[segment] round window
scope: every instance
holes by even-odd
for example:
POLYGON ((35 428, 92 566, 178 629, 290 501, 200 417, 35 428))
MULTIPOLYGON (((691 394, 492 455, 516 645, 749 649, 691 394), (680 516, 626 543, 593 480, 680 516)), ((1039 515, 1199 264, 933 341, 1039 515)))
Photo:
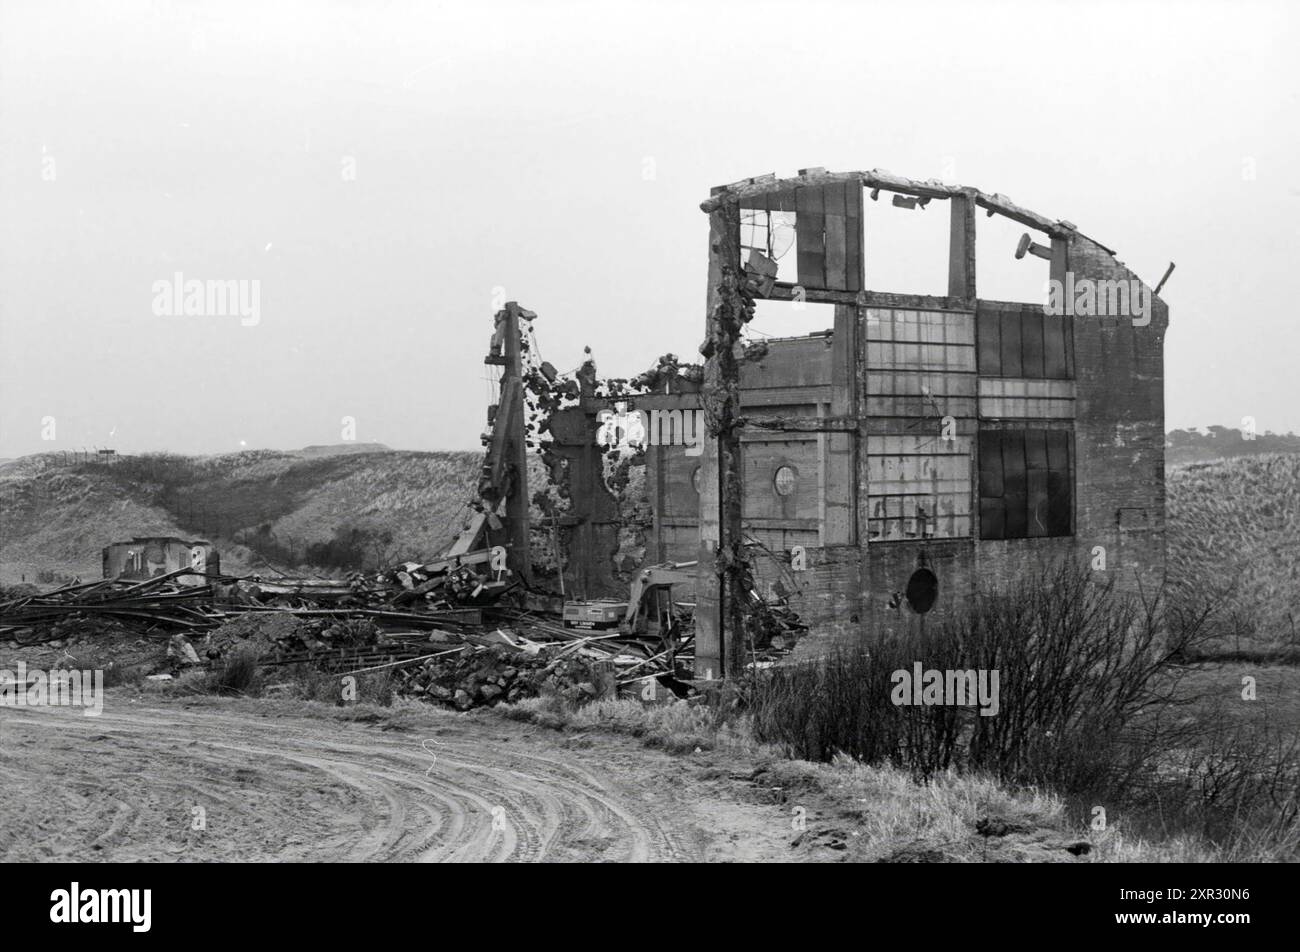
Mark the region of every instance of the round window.
POLYGON ((697 466, 692 472, 691 477, 691 484, 697 494, 701 493, 701 467, 697 466))
POLYGON ((795 490, 797 473, 792 467, 783 465, 777 469, 774 479, 774 487, 777 494, 783 496, 788 496, 795 490))

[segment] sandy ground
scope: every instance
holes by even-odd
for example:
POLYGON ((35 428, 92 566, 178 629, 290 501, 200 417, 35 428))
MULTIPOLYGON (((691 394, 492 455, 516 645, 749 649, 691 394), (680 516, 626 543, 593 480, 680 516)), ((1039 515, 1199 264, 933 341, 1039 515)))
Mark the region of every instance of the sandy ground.
POLYGON ((109 693, 103 714, 93 718, 71 709, 0 708, 0 861, 214 861, 772 861, 828 858, 792 848, 788 807, 751 782, 752 766, 728 755, 670 755, 614 735, 567 735, 488 714, 465 716, 439 711, 343 711, 291 702, 202 698, 182 700, 141 697, 120 688, 109 693))

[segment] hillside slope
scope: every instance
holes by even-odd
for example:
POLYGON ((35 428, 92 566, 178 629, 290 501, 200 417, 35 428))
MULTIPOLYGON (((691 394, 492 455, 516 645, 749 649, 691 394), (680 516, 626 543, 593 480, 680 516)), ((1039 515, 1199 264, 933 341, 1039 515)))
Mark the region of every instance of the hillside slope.
POLYGON ((1168 566, 1175 592, 1222 594, 1224 613, 1217 630, 1227 647, 1269 648, 1300 644, 1300 454, 1271 454, 1171 467, 1167 473, 1168 566))
POLYGON ((340 571, 438 555, 458 533, 481 459, 478 453, 381 451, 332 454, 254 451, 214 457, 155 455, 123 458, 115 463, 66 463, 53 454, 23 458, 0 468, 0 582, 37 581, 38 573, 99 578, 102 546, 139 535, 171 535, 212 540, 221 551, 225 572, 266 571, 267 565, 309 566, 340 571))
MULTIPOLYGON (((333 573, 434 557, 444 550, 462 526, 481 460, 478 453, 425 453, 384 450, 333 454, 257 451, 214 457, 149 456, 125 458, 114 464, 66 464, 53 454, 23 458, 0 467, 0 584, 66 577, 99 578, 102 546, 142 534, 211 539, 221 550, 223 569, 233 574, 308 567, 333 573)), ((1168 563, 1174 593, 1222 593, 1224 609, 1218 630, 1223 647, 1271 648, 1300 643, 1300 454, 1266 454, 1168 468, 1168 563)), ((547 535, 537 554, 550 552, 547 535)))

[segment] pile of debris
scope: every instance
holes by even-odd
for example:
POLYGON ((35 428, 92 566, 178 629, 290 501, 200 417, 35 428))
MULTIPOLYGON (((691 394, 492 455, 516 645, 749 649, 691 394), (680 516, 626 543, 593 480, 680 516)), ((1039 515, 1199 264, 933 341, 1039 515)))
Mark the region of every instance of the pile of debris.
POLYGON ((572 702, 590 701, 616 691, 612 674, 600 665, 576 654, 563 652, 550 656, 545 652, 530 653, 504 644, 486 647, 466 645, 398 671, 399 693, 450 706, 462 711, 479 706, 491 706, 503 702, 510 703, 544 693, 554 694, 572 702))
POLYGON ((751 639, 753 663, 761 667, 770 666, 791 653, 799 639, 808 632, 808 627, 787 604, 767 602, 755 597, 750 604, 750 615, 748 635, 751 639))
POLYGON ((289 612, 246 613, 229 620, 208 634, 197 645, 200 654, 212 661, 223 659, 237 652, 247 652, 267 661, 282 661, 306 654, 311 656, 347 648, 358 649, 377 645, 380 640, 380 630, 373 620, 323 617, 303 618, 289 612))
POLYGON ((449 564, 445 561, 423 565, 409 563, 376 578, 398 588, 390 602, 397 607, 421 603, 431 610, 493 603, 513 585, 513 581, 482 575, 470 564, 449 564))
MULTIPOLYGON (((187 569, 145 581, 108 580, 24 595, 0 604, 0 641, 55 647, 98 644, 104 648, 143 636, 166 648, 166 667, 174 672, 194 665, 221 665, 237 653, 251 653, 263 665, 310 664, 337 674, 390 668, 407 694, 462 709, 552 692, 574 702, 626 688, 639 691, 651 679, 684 691, 693 676, 693 628, 688 607, 676 602, 668 615, 656 608, 654 625, 624 623, 621 605, 618 627, 588 630, 565 627, 554 613, 542 608, 524 609, 517 598, 467 607, 465 602, 498 595, 485 592, 485 565, 447 559, 426 565, 407 565, 373 579, 286 579, 271 583, 225 577, 204 578, 203 584, 182 584, 187 569)), ((807 627, 784 604, 764 604, 755 594, 750 610, 751 664, 766 668, 789 652, 807 627)), ((661 566, 643 573, 653 583, 661 566)))
POLYGON ((394 678, 397 693, 462 710, 548 694, 576 703, 613 695, 619 688, 618 666, 639 666, 637 658, 625 655, 616 635, 584 635, 534 620, 507 628, 401 633, 385 633, 368 620, 336 622, 326 619, 303 619, 292 613, 253 613, 231 620, 192 645, 182 636, 174 636, 168 653, 178 667, 203 659, 216 661, 251 651, 263 666, 306 663, 342 674, 385 670, 394 678))
POLYGON ((92 614, 77 612, 71 612, 60 617, 50 625, 48 641, 44 642, 53 648, 72 647, 81 643, 101 639, 113 642, 119 641, 131 635, 131 629, 112 617, 97 617, 92 614))
POLYGON ((277 608, 330 607, 345 609, 425 609, 434 611, 462 606, 478 606, 493 603, 511 584, 480 573, 480 566, 449 559, 433 563, 405 563, 371 576, 356 573, 345 579, 260 578, 229 579, 214 585, 215 601, 229 604, 277 608))
POLYGON ((179 632, 194 638, 246 613, 288 612, 300 617, 335 624, 363 619, 375 626, 410 629, 481 624, 481 606, 491 604, 508 586, 479 574, 474 567, 444 561, 427 566, 410 565, 370 580, 289 579, 268 581, 257 578, 206 576, 187 568, 143 581, 116 579, 73 585, 44 593, 29 593, 0 603, 0 640, 26 645, 66 640, 72 634, 86 638, 124 627, 141 633, 167 635, 179 632), (201 584, 188 584, 196 574, 204 579, 201 584))
POLYGON ((113 579, 72 585, 46 593, 27 594, 0 604, 0 640, 13 640, 20 644, 34 644, 66 639, 70 630, 86 635, 106 626, 200 631, 213 626, 212 584, 180 585, 175 582, 181 576, 194 574, 189 568, 141 582, 113 579))

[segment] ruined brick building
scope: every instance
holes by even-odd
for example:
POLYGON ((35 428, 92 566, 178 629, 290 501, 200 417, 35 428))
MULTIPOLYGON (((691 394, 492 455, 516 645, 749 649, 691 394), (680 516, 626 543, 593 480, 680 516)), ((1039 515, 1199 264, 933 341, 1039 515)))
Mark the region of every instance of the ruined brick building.
MULTIPOLYGON (((761 177, 714 189, 702 206, 709 219, 705 363, 703 384, 676 380, 629 401, 659 426, 646 451, 647 489, 653 520, 643 562, 696 562, 696 669, 701 677, 735 673, 744 662, 739 564, 748 564, 760 591, 784 598, 811 628, 800 654, 873 630, 908 630, 950 611, 974 592, 1005 586, 1062 558, 1108 573, 1124 589, 1156 590, 1164 575, 1163 343, 1168 307, 1109 250, 1066 221, 1051 220, 978 189, 905 179, 879 171, 836 173, 811 168, 792 178, 761 177), (872 283, 872 264, 864 254, 864 198, 878 201, 885 192, 902 208, 948 209, 947 295, 894 294, 872 283), (1049 313, 1042 302, 984 300, 976 287, 976 253, 1047 259, 1052 287, 1063 290, 1065 313, 1049 313), (741 335, 758 301, 799 302, 811 333, 746 347, 741 335), (976 217, 1000 215, 1030 230, 1014 248, 976 248, 976 217), (705 421, 703 447, 682 445, 678 428, 696 413, 705 421), (774 251, 777 233, 786 234, 787 254, 774 251)), ((618 528, 593 439, 594 416, 607 402, 585 398, 551 418, 554 451, 565 460, 575 507, 569 512, 569 592, 617 596, 627 590, 609 571, 618 528)))
POLYGON ((715 189, 703 207, 710 217, 707 362, 703 394, 659 395, 638 401, 648 407, 703 407, 713 426, 698 458, 673 445, 655 448, 649 459, 656 559, 699 559, 696 619, 697 670, 723 672, 729 623, 724 577, 715 570, 719 550, 741 545, 765 585, 780 585, 812 630, 809 648, 871 629, 913 627, 927 610, 942 615, 975 591, 1001 586, 1060 557, 1103 568, 1124 588, 1156 589, 1164 575, 1163 343, 1168 307, 1106 248, 1067 222, 1051 220, 973 188, 913 181, 878 172, 831 174, 817 168, 783 181, 769 176, 715 189), (899 204, 949 204, 948 294, 944 296, 899 295, 872 285, 863 252, 863 200, 884 191, 899 204), (976 286, 976 214, 1003 215, 1043 236, 1041 245, 1026 234, 1016 251, 1050 259, 1050 279, 1066 290, 1092 287, 1099 298, 1073 315, 1047 314, 1043 303, 982 300, 976 286), (831 332, 767 342, 765 357, 737 360, 735 342, 752 298, 824 303, 834 313, 831 332), (768 252, 777 223, 793 228, 796 246, 776 269, 768 252), (1150 302, 1143 315, 1124 292, 1131 290, 1150 302))

